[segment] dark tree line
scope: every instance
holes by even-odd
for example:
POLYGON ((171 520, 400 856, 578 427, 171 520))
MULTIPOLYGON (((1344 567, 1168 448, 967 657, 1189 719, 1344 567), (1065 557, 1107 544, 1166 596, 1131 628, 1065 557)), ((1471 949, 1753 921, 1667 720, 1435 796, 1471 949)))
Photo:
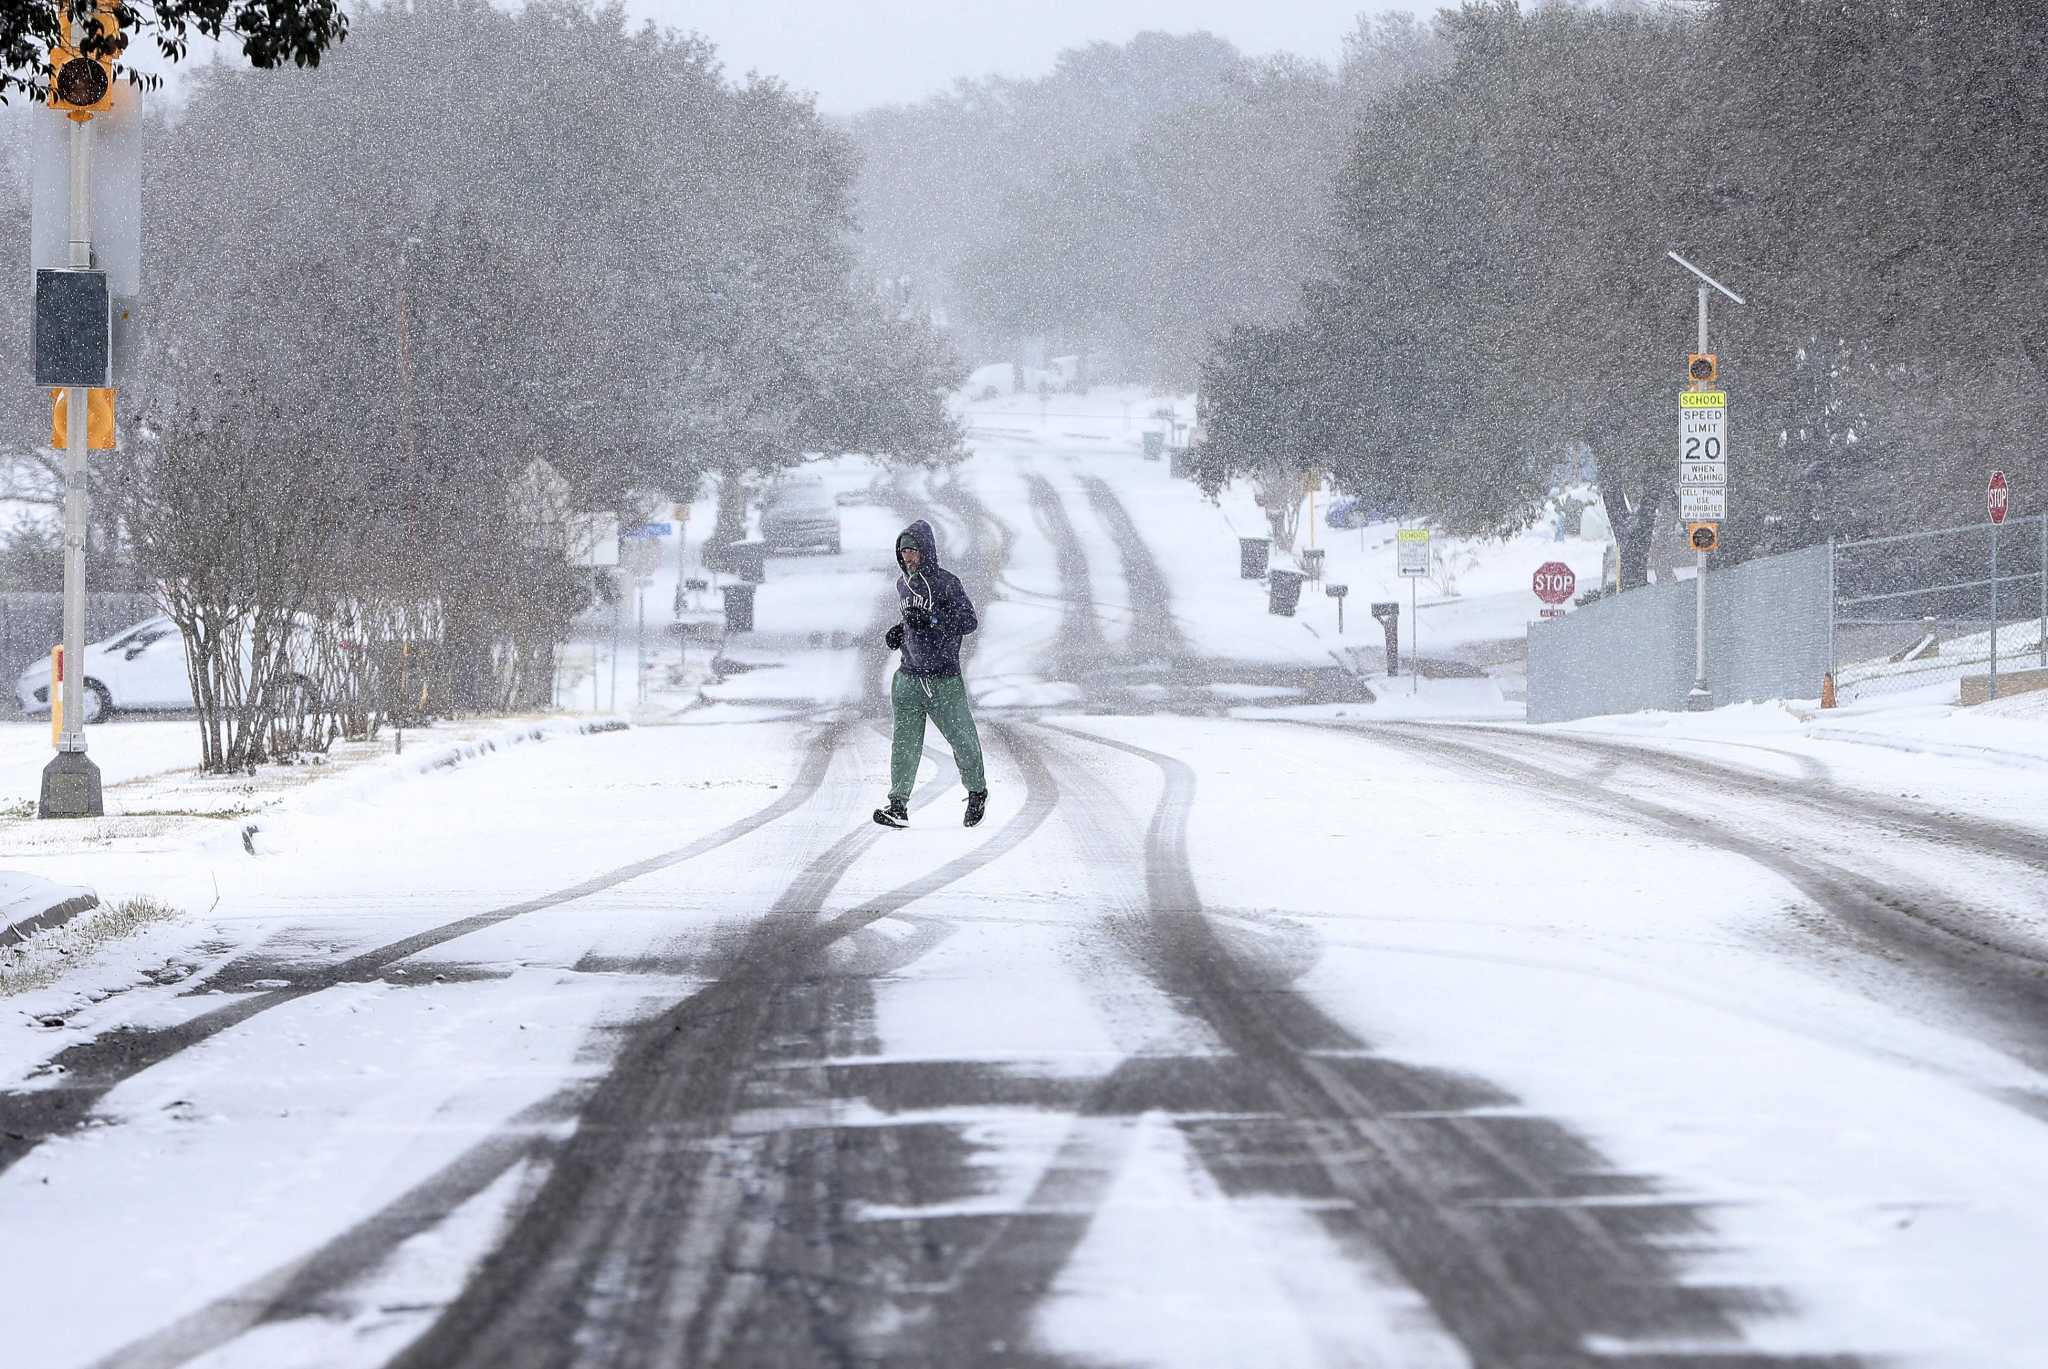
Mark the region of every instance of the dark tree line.
POLYGON ((2048 474, 2037 444, 2047 390, 2048 12, 2020 0, 1718 0, 1679 8, 1627 5, 1605 10, 1485 0, 1439 16, 1449 64, 1409 80, 1369 105, 1338 179, 1333 253, 1282 329, 1225 338, 1204 369, 1219 470, 1253 470, 1282 449, 1310 450, 1343 487, 1472 530, 1509 528, 1526 517, 1562 450, 1589 444, 1622 545, 1624 583, 1642 583, 1652 524, 1672 516, 1676 401, 1695 328, 1694 281, 1663 256, 1675 247, 1746 295, 1747 309, 1716 298, 1712 341, 1731 400, 1732 490, 1724 543, 1738 557, 1887 528, 1954 525, 1982 518, 1982 482, 1997 465, 2037 492, 2048 474), (1294 390, 1291 425, 1246 425, 1228 412, 1253 381, 1279 372, 1294 390))

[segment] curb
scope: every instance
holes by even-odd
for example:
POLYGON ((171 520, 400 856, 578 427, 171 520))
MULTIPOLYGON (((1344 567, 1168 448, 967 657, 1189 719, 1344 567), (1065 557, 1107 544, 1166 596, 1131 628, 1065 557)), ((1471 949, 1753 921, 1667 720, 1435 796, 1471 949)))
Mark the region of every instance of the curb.
POLYGON ((100 902, 96 892, 84 891, 62 899, 36 912, 16 917, 11 921, 0 925, 0 946, 19 944, 34 935, 64 925, 80 914, 98 907, 100 902))

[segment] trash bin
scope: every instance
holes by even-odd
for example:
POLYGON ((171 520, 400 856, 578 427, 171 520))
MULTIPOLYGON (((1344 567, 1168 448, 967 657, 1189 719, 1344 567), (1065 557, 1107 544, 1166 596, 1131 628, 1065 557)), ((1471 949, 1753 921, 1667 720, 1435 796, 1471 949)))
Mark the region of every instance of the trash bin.
POLYGON ((722 586, 726 630, 728 634, 751 632, 754 627, 754 603, 756 588, 754 584, 741 583, 722 586))
POLYGON ((1270 538, 1240 538, 1240 577, 1247 580, 1256 580, 1266 578, 1270 554, 1270 538))
POLYGON ((1269 583, 1269 614, 1280 616, 1294 616, 1305 576, 1299 572, 1275 569, 1270 572, 1269 583))
POLYGON ((1326 554, 1325 548, 1307 548, 1301 554, 1303 569, 1309 580, 1321 582, 1326 554))
POLYGON ((731 543, 725 548, 726 558, 732 572, 751 585, 765 582, 765 565, 767 545, 762 539, 731 543))
POLYGON ((1144 460, 1159 460, 1166 450, 1166 434, 1156 430, 1149 430, 1142 434, 1144 460))
POLYGON ((1170 479, 1193 479, 1195 475, 1193 459, 1189 448, 1185 446, 1177 446, 1168 448, 1169 473, 1170 479))

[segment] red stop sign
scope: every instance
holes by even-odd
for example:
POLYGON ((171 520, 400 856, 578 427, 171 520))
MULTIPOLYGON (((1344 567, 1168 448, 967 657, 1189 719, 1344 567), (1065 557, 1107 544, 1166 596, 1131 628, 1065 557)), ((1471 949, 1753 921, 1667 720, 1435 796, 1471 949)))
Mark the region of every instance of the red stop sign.
POLYGON ((1991 476, 1987 492, 1987 503, 1990 519, 1995 524, 2002 524, 2006 517, 2008 505, 2008 483, 2004 471, 1994 471, 1991 476))
POLYGON ((1544 564, 1537 569, 1533 576, 1532 587, 1536 595, 1547 605, 1561 605, 1572 597, 1576 588, 1576 577, 1571 568, 1562 562, 1552 561, 1544 564))

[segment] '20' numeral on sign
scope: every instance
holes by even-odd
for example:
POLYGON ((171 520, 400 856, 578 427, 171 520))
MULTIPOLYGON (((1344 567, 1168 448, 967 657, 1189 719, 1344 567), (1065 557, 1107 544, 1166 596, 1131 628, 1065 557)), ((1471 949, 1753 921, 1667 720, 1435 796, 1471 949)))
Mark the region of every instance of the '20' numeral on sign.
POLYGON ((1722 440, 1716 437, 1701 438, 1696 436, 1687 436, 1682 459, 1716 461, 1722 459, 1722 440))

